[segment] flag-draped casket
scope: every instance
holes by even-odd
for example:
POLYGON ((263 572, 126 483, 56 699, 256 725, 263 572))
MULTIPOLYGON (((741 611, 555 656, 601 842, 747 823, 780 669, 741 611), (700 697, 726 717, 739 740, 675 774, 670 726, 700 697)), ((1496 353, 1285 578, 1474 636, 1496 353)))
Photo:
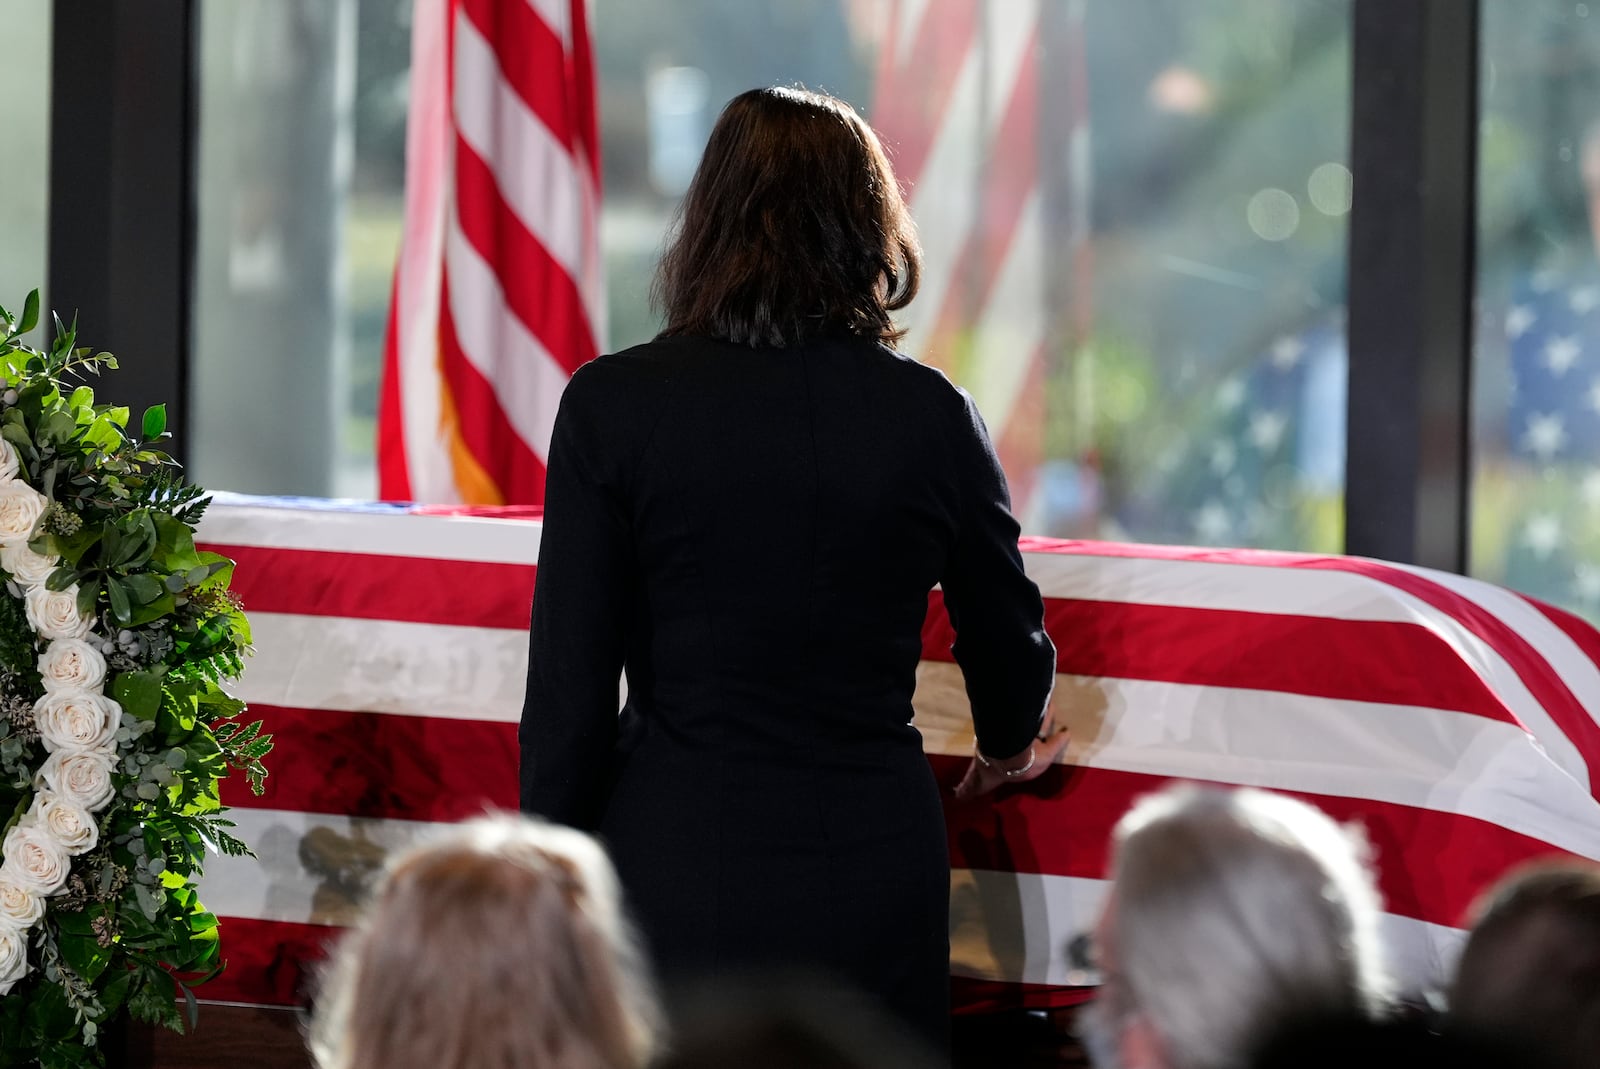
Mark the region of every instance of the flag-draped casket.
MULTIPOLYGON (((1025 540, 1026 566, 1046 596, 1047 624, 1059 650, 1055 711, 1075 736, 1063 763, 1035 782, 984 800, 946 803, 952 864, 952 963, 959 1009, 1062 1004, 1076 999, 1068 943, 1091 924, 1103 894, 1108 832, 1133 799, 1174 777, 1287 790, 1363 827, 1372 844, 1401 972, 1417 984, 1438 976, 1459 940, 1463 914, 1475 895, 1517 862, 1555 853, 1600 859, 1600 811, 1592 770, 1600 767, 1600 635, 1581 621, 1474 580, 1358 559, 1276 553, 1025 540)), ((226 798, 257 859, 213 859, 201 891, 208 907, 222 917, 226 972, 203 992, 217 1000, 285 1005, 303 995, 307 967, 350 920, 386 853, 447 822, 516 804, 516 745, 541 526, 531 510, 464 514, 221 496, 200 528, 203 543, 238 560, 234 585, 251 615, 257 650, 239 691, 278 739, 264 796, 230 782, 226 798)), ((935 591, 925 629, 915 714, 933 770, 948 787, 957 780, 974 744, 948 622, 935 591)))

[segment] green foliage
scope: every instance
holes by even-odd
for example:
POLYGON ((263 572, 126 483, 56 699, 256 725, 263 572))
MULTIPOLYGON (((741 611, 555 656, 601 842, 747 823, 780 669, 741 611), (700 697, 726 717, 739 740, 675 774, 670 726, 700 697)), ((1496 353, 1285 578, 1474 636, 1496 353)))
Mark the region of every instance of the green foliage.
MULTIPOLYGON (((27 545, 60 563, 43 585, 54 591, 75 590, 79 614, 94 621, 90 637, 108 661, 104 691, 121 706, 114 799, 98 816, 99 846, 73 858, 68 885, 49 899, 45 919, 31 931, 28 975, 0 999, 0 1069, 18 1066, 75 1069, 105 1064, 96 1042, 105 1025, 122 1014, 182 1031, 194 1027, 194 988, 220 972, 218 920, 199 901, 194 887, 208 855, 241 856, 250 852, 221 814, 220 783, 239 771, 260 794, 272 741, 225 687, 241 675, 251 642, 248 620, 228 588, 233 562, 195 548, 194 529, 208 501, 204 489, 187 483, 162 446, 167 438, 165 405, 151 407, 130 432, 127 408, 98 402, 84 379, 116 368, 115 358, 77 345, 76 324, 56 323, 55 340, 46 352, 21 343, 41 315, 36 292, 16 318, 0 311, 0 438, 15 451, 22 479, 48 499, 27 545)), ((44 644, 31 628, 16 578, 0 573, 0 810, 13 823, 33 800, 33 775, 46 756, 37 736, 14 723, 8 709, 28 710, 43 691, 36 664, 44 644)))

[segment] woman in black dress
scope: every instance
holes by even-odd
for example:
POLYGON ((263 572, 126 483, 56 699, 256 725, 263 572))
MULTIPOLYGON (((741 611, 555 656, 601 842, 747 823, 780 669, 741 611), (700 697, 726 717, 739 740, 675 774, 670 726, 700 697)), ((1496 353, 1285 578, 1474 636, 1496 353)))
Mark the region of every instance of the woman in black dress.
POLYGON ((728 104, 712 134, 657 280, 667 328, 655 341, 587 364, 567 386, 553 433, 521 738, 522 808, 603 835, 650 948, 665 978, 801 969, 824 971, 873 994, 938 1045, 948 1039, 948 861, 940 796, 913 726, 911 704, 929 590, 941 583, 973 709, 979 753, 958 792, 967 796, 1038 775, 1066 745, 1064 734, 1039 741, 1056 667, 1037 588, 1024 574, 1004 476, 972 400, 938 372, 895 353, 892 314, 915 296, 921 254, 895 179, 876 136, 847 104, 823 95, 776 88, 745 93, 728 104), (626 703, 619 718, 619 676, 626 671, 626 703))

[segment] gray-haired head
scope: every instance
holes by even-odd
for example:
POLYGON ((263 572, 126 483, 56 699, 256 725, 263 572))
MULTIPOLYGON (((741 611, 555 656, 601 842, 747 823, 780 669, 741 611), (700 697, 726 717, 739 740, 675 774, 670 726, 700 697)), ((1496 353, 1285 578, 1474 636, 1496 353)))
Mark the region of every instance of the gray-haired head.
POLYGON ((1099 930, 1106 985, 1088 1021, 1101 1050, 1122 1053, 1121 1061, 1155 1063, 1166 1069, 1226 1069, 1243 1064, 1254 1045, 1287 1019, 1327 1014, 1377 1015, 1388 1003, 1391 992, 1379 933, 1380 907, 1361 836, 1306 804, 1271 792, 1178 786, 1141 800, 1116 827, 1111 899, 1099 930), (1139 1053, 1128 1054, 1130 1034, 1139 1053))

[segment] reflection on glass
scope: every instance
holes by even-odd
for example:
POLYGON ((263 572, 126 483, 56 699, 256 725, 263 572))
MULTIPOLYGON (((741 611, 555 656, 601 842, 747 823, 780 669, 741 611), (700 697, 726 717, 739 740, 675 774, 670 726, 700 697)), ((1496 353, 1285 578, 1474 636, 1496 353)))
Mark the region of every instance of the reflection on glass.
POLYGON ((51 4, 43 0, 24 0, 19 4, 8 6, 5 20, 6 56, 0 63, 0 130, 4 137, 4 173, 0 180, 0 302, 15 314, 21 312, 24 297, 32 289, 45 287, 48 234, 48 186, 50 106, 51 4))
POLYGON ((1473 573, 1600 619, 1600 10, 1548 0, 1486 0, 1483 8, 1478 253, 1478 315, 1475 350, 1474 463, 1471 557, 1473 573))
POLYGON ((208 485, 237 491, 370 497, 375 495, 374 428, 383 332, 403 213, 402 188, 410 0, 208 0, 200 6, 199 176, 191 452, 196 479, 208 485))
POLYGON ((647 301, 649 276, 684 178, 681 161, 696 156, 717 107, 750 85, 797 82, 835 92, 862 107, 889 144, 918 220, 929 262, 921 295, 908 311, 907 351, 941 367, 975 394, 1003 454, 1026 530, 1041 534, 1335 550, 1342 544, 1345 360, 1343 316, 1346 224, 1352 193, 1347 163, 1350 0, 1093 3, 1028 0, 797 0, 759 5, 736 0, 597 0, 595 26, 602 96, 606 197, 603 225, 613 346, 645 340, 657 327, 647 301))

